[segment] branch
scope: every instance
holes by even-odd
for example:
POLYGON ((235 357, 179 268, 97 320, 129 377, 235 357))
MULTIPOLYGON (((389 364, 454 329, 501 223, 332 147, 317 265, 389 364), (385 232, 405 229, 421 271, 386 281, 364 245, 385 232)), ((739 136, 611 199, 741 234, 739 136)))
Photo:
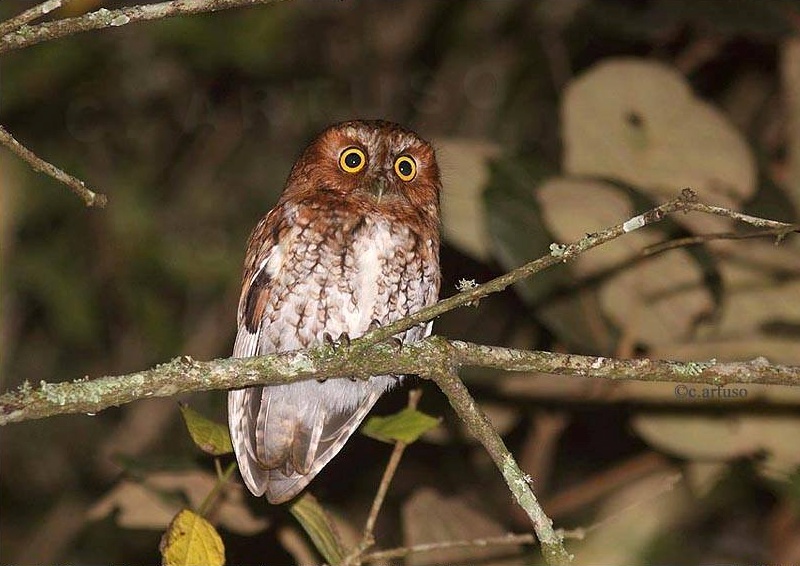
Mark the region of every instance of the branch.
POLYGON ((759 227, 777 231, 783 234, 800 230, 800 226, 751 216, 727 209, 703 204, 697 201, 697 194, 692 190, 686 187, 679 197, 643 213, 624 222, 596 233, 588 234, 580 240, 569 245, 551 244, 549 254, 494 279, 484 284, 475 286, 449 298, 441 301, 393 323, 369 332, 356 341, 361 344, 366 345, 379 343, 418 324, 432 320, 442 314, 459 307, 471 304, 477 304, 478 300, 490 294, 504 290, 509 286, 532 275, 559 263, 564 263, 592 249, 607 243, 628 233, 661 221, 668 215, 678 212, 688 212, 693 211, 726 217, 759 227))
POLYGON ((152 4, 138 5, 115 10, 101 9, 81 16, 61 19, 32 26, 24 25, 15 31, 0 36, 0 54, 6 52, 31 46, 43 42, 87 31, 123 26, 128 24, 190 14, 194 14, 254 5, 278 3, 285 0, 174 0, 152 4))
MULTIPOLYGON (((364 561, 386 563, 389 559, 402 558, 412 554, 437 551, 442 549, 461 548, 480 548, 494 546, 533 544, 537 542, 533 534, 527 533, 523 534, 510 534, 466 540, 457 540, 428 543, 371 552, 363 557, 364 561)), ((568 531, 558 531, 558 534, 564 538, 582 540, 586 532, 582 529, 577 529, 568 531)))
POLYGON ((447 368, 443 367, 432 372, 429 376, 448 398, 451 405, 461 420, 485 448, 500 471, 516 501, 529 517, 541 546, 543 555, 547 564, 564 565, 572 564, 572 557, 563 546, 563 537, 555 532, 552 521, 541 507, 531 487, 531 477, 523 472, 484 412, 480 408, 471 396, 456 372, 456 367, 447 368))
POLYGON ((16 140, 4 127, 0 125, 0 143, 29 164, 35 171, 46 174, 65 185, 84 201, 87 207, 105 207, 108 198, 103 194, 95 192, 86 187, 85 183, 39 157, 16 140))
POLYGON ((72 2, 74 0, 47 0, 1 23, 0 24, 0 37, 17 30, 21 27, 55 10, 72 2))
POLYGON ((68 414, 91 414, 140 399, 169 397, 182 393, 290 383, 306 379, 324 379, 350 376, 365 379, 372 375, 393 374, 415 374, 429 378, 439 368, 474 366, 512 371, 613 380, 661 381, 719 386, 730 384, 765 384, 800 386, 800 366, 771 365, 764 357, 748 362, 680 362, 639 359, 626 360, 548 352, 520 350, 448 340, 436 335, 422 341, 404 346, 399 352, 394 344, 384 343, 363 347, 354 340, 351 346, 321 346, 307 350, 249 358, 226 358, 209 361, 198 361, 188 357, 177 358, 148 370, 122 375, 55 383, 40 382, 38 388, 26 383, 17 390, 0 395, 0 425, 68 414))
POLYGON ((726 232, 711 233, 694 236, 683 237, 665 241, 645 247, 642 251, 642 256, 649 256, 661 253, 670 250, 682 247, 704 244, 712 241, 725 240, 739 240, 752 239, 766 237, 774 237, 777 245, 791 232, 797 232, 800 228, 799 224, 796 230, 793 226, 787 227, 773 228, 750 233, 726 232))

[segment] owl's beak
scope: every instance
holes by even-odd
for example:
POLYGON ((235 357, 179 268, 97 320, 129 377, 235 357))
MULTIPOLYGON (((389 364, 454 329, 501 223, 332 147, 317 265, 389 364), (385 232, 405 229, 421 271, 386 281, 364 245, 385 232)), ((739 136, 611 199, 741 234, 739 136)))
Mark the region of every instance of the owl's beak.
POLYGON ((387 180, 382 176, 375 178, 371 186, 371 192, 375 197, 378 204, 380 204, 381 200, 387 189, 387 180))

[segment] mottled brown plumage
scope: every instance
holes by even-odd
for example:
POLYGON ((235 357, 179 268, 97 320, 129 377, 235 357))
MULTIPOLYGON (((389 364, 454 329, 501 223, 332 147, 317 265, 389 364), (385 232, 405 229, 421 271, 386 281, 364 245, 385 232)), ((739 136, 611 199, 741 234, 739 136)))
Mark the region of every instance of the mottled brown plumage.
MULTIPOLYGON (((293 166, 278 204, 256 226, 248 243, 238 315, 238 329, 233 356, 242 357, 299 349, 322 343, 326 334, 336 337, 345 332, 351 339, 365 333, 372 324, 387 324, 436 301, 439 288, 439 173, 432 147, 415 134, 395 124, 381 121, 352 121, 330 127, 313 140, 293 166)), ((250 491, 257 495, 265 493, 271 503, 281 503, 297 495, 338 452, 380 396, 398 380, 394 376, 375 376, 366 381, 341 379, 235 390, 229 393, 229 426, 241 474, 250 491)), ((398 338, 409 343, 429 334, 430 325, 414 327, 398 338)))

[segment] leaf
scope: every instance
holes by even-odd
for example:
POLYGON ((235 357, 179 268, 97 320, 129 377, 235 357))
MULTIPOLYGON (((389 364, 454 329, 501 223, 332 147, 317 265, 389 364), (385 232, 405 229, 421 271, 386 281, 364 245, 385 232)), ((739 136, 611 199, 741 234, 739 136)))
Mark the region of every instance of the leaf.
MULTIPOLYGON (((733 208, 753 195, 756 189, 756 161, 742 136, 719 110, 695 97, 685 78, 672 68, 649 61, 630 58, 608 60, 595 66, 568 85, 562 104, 562 137, 564 141, 564 168, 567 173, 578 176, 585 175, 617 179, 641 189, 658 198, 674 196, 679 188, 688 186, 696 190, 703 201, 733 208)), ((727 219, 714 219, 704 215, 694 215, 680 220, 688 226, 726 230, 730 223, 727 219)))
POLYGON ((316 499, 309 492, 305 492, 291 504, 290 511, 310 537, 316 548, 329 564, 333 566, 341 563, 347 554, 332 520, 316 499))
MULTIPOLYGON (((797 450, 796 440, 800 432, 800 418, 794 415, 745 415, 713 416, 674 414, 641 414, 633 419, 632 426, 641 437, 653 447, 692 461, 724 461, 764 453, 764 459, 758 462, 759 472, 769 477, 780 477, 793 471, 800 465, 800 454, 797 450)), ((716 388, 708 386, 704 387, 697 385, 695 389, 697 395, 703 395, 707 392, 714 393, 716 388)))
POLYGON ((180 408, 182 416, 192 439, 200 449, 209 454, 217 456, 228 454, 233 452, 229 431, 226 426, 208 419, 196 411, 190 408, 187 404, 181 403, 180 408))
POLYGON ((442 173, 442 231, 446 240, 460 250, 480 260, 485 261, 491 259, 491 242, 488 230, 483 195, 489 176, 489 161, 499 153, 498 146, 487 141, 453 138, 436 140, 437 159, 442 173))
POLYGON ((222 566, 225 562, 224 546, 220 536, 212 525, 200 516, 185 508, 173 520, 162 537, 159 549, 162 555, 162 566, 222 566))
POLYGON ((580 559, 579 564, 598 564, 619 566, 651 563, 649 552, 664 533, 674 531, 692 507, 692 501, 686 489, 682 489, 678 469, 665 469, 630 482, 604 499, 594 512, 592 534, 582 541, 569 546, 580 559))
MULTIPOLYGON (((88 510, 89 520, 99 520, 115 511, 114 520, 120 527, 132 529, 164 529, 179 511, 188 504, 194 508, 199 508, 218 480, 216 475, 200 470, 150 472, 142 482, 126 479, 121 481, 88 510)), ((264 518, 254 516, 247 504, 243 487, 240 483, 228 482, 219 493, 213 510, 215 522, 233 532, 244 535, 252 535, 266 528, 269 524, 264 518)))
POLYGON ((415 441, 426 432, 438 426, 440 420, 412 408, 406 408, 393 415, 382 417, 371 417, 362 428, 362 433, 372 438, 389 443, 400 441, 408 444, 415 441))
MULTIPOLYGON (((535 198, 533 188, 548 175, 527 157, 515 157, 493 163, 490 183, 485 192, 486 208, 495 256, 504 268, 510 269, 515 268, 548 253, 548 249, 553 240, 544 227, 541 219, 538 204, 535 198)), ((570 279, 569 270, 564 266, 559 265, 515 284, 515 288, 528 303, 534 304, 570 279)))
MULTIPOLYGON (((650 345, 691 338, 697 320, 714 309, 713 297, 705 285, 705 275, 694 256, 682 249, 655 256, 645 261, 636 261, 642 248, 663 238, 661 231, 649 228, 629 233, 623 238, 581 256, 571 266, 575 274, 585 279, 607 270, 614 270, 614 274, 601 279, 597 298, 604 314, 615 326, 640 343, 650 345)), ((547 181, 536 190, 545 225, 558 243, 577 240, 588 232, 594 232, 623 221, 634 215, 634 207, 629 196, 621 189, 599 181, 568 178, 558 178, 547 181)))
MULTIPOLYGON (((430 488, 424 487, 416 490, 404 504, 402 510, 403 542, 407 546, 456 540, 491 537, 506 534, 506 528, 486 515, 474 509, 457 496, 443 496, 430 488)), ((408 556, 404 562, 409 565, 424 564, 488 564, 509 566, 513 565, 533 563, 518 555, 522 549, 521 545, 503 545, 482 547, 440 549, 408 556)))

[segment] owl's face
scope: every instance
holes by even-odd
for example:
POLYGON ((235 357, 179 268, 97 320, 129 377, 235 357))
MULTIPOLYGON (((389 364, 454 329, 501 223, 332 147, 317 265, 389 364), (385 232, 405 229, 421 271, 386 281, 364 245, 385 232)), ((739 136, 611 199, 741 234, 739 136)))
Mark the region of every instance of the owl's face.
POLYGON ((330 196, 363 213, 381 213, 392 216, 405 216, 410 213, 423 213, 438 220, 440 179, 433 148, 412 132, 392 123, 381 121, 352 121, 335 125, 322 132, 305 150, 292 169, 284 194, 285 198, 315 198, 323 195, 330 196))

